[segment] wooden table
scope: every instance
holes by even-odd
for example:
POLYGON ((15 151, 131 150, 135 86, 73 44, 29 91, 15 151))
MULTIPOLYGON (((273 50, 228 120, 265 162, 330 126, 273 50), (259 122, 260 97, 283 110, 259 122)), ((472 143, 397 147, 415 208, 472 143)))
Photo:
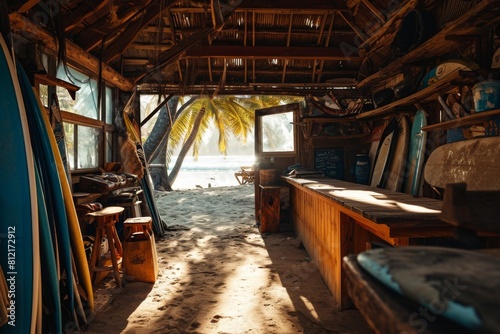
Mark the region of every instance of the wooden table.
POLYGON ((414 197, 410 195, 328 178, 302 179, 282 177, 290 186, 290 195, 291 217, 294 229, 303 243, 310 256, 315 260, 324 280, 338 304, 339 309, 345 309, 352 306, 352 302, 347 292, 344 272, 342 266, 342 258, 350 254, 356 254, 367 249, 367 244, 374 242, 384 242, 394 246, 403 246, 412 244, 415 239, 426 237, 454 237, 454 227, 440 220, 442 201, 421 197, 414 197))

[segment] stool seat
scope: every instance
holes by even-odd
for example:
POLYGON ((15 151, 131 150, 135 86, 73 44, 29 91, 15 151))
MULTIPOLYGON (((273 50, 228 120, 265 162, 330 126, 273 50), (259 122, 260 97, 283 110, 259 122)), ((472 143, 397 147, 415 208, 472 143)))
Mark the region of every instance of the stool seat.
MULTIPOLYGON (((116 230, 115 225, 118 221, 121 214, 124 210, 124 207, 110 206, 97 211, 87 213, 87 216, 94 217, 97 223, 95 237, 95 241, 89 264, 89 268, 91 277, 97 272, 108 271, 113 271, 117 287, 121 287, 121 279, 118 265, 120 264, 123 254, 123 249, 116 230), (100 247, 102 240, 105 236, 107 239, 112 265, 110 266, 105 266, 100 263, 100 247)), ((97 274, 94 283, 94 285, 97 281, 97 274)))
POLYGON ((101 210, 87 213, 88 216, 101 217, 103 217, 120 214, 124 211, 124 208, 122 207, 114 206, 111 206, 104 208, 101 210))

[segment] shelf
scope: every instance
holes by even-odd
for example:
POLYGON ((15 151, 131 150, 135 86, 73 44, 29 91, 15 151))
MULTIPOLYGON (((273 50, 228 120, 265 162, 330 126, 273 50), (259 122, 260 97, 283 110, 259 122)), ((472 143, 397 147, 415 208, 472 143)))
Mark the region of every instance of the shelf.
POLYGON ((476 124, 481 122, 490 120, 497 117, 500 117, 500 109, 491 110, 482 112, 475 113, 471 115, 439 123, 422 127, 422 131, 428 131, 447 130, 476 124))
POLYGON ((410 64, 437 57, 442 56, 444 50, 453 50, 460 41, 455 39, 448 39, 447 37, 452 35, 456 36, 477 35, 500 23, 500 1, 496 0, 483 0, 470 11, 448 25, 434 36, 412 51, 394 61, 389 65, 372 75, 361 81, 356 87, 358 89, 376 84, 378 85, 390 79, 394 75, 401 72, 401 68, 410 64))
POLYGON ((412 106, 416 104, 425 104, 425 103, 437 100, 438 96, 453 91, 458 85, 472 83, 476 80, 473 76, 466 75, 470 71, 457 71, 429 86, 424 89, 406 97, 379 108, 366 112, 360 114, 356 116, 357 120, 381 116, 389 114, 393 112, 398 111, 398 107, 412 106))
POLYGON ((363 133, 359 133, 361 134, 357 134, 338 136, 310 136, 309 139, 318 140, 345 140, 363 138, 365 137, 369 134, 363 133))
POLYGON ((81 88, 77 86, 65 81, 49 75, 45 74, 35 74, 35 79, 41 84, 51 86, 58 86, 66 89, 69 93, 73 100, 75 100, 76 96, 76 92, 81 88))
POLYGON ((331 123, 352 122, 357 120, 356 116, 344 117, 337 117, 317 116, 319 117, 311 116, 305 116, 307 117, 303 117, 302 122, 305 123, 312 123, 316 122, 331 123))

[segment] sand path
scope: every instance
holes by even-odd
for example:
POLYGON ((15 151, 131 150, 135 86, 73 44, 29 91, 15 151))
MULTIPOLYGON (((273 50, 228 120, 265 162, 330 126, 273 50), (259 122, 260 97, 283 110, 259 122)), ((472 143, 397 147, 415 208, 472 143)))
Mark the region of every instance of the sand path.
POLYGON ((254 208, 254 191, 252 185, 157 193, 157 204, 163 218, 173 230, 169 231, 168 237, 157 242, 159 261, 159 274, 155 285, 138 282, 129 283, 122 289, 115 289, 112 278, 96 293, 97 313, 86 333, 229 333, 233 334, 246 333, 279 334, 288 333, 370 333, 368 327, 358 312, 354 310, 340 312, 335 311, 335 303, 320 276, 314 263, 302 247, 300 241, 290 232, 262 235, 255 225, 254 208))

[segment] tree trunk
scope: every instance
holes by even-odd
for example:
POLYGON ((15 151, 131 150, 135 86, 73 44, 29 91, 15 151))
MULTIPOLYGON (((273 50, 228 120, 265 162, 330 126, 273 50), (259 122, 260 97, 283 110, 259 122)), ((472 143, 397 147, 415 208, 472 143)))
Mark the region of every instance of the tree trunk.
POLYGON ((161 108, 156 122, 150 134, 143 145, 144 151, 148 161, 149 162, 153 161, 157 156, 157 151, 161 143, 171 127, 171 118, 169 115, 168 110, 169 108, 172 113, 172 121, 175 121, 175 111, 177 108, 179 97, 176 95, 171 98, 168 102, 168 109, 165 106, 161 108))
POLYGON ((171 184, 169 181, 168 169, 165 163, 166 162, 167 142, 168 137, 167 135, 160 144, 160 148, 157 156, 152 162, 150 166, 150 172, 155 190, 166 191, 173 191, 171 184))
MULTIPOLYGON (((165 143, 171 128, 171 117, 166 107, 162 107, 160 111, 156 122, 150 134, 144 144, 144 149, 147 160, 150 165, 150 173, 153 184, 154 190, 172 191, 171 185, 168 181, 168 175, 166 163, 166 147, 165 143)), ((179 97, 174 95, 168 102, 168 106, 170 110, 176 110, 179 97)), ((172 115, 173 118, 176 115, 172 115)))
POLYGON ((169 182, 173 185, 180 169, 182 165, 184 159, 195 140, 197 134, 199 130, 199 126, 203 117, 205 113, 205 108, 203 107, 197 115, 195 121, 194 121, 192 130, 187 139, 183 145, 178 155, 177 159, 173 168, 169 176, 169 182))

